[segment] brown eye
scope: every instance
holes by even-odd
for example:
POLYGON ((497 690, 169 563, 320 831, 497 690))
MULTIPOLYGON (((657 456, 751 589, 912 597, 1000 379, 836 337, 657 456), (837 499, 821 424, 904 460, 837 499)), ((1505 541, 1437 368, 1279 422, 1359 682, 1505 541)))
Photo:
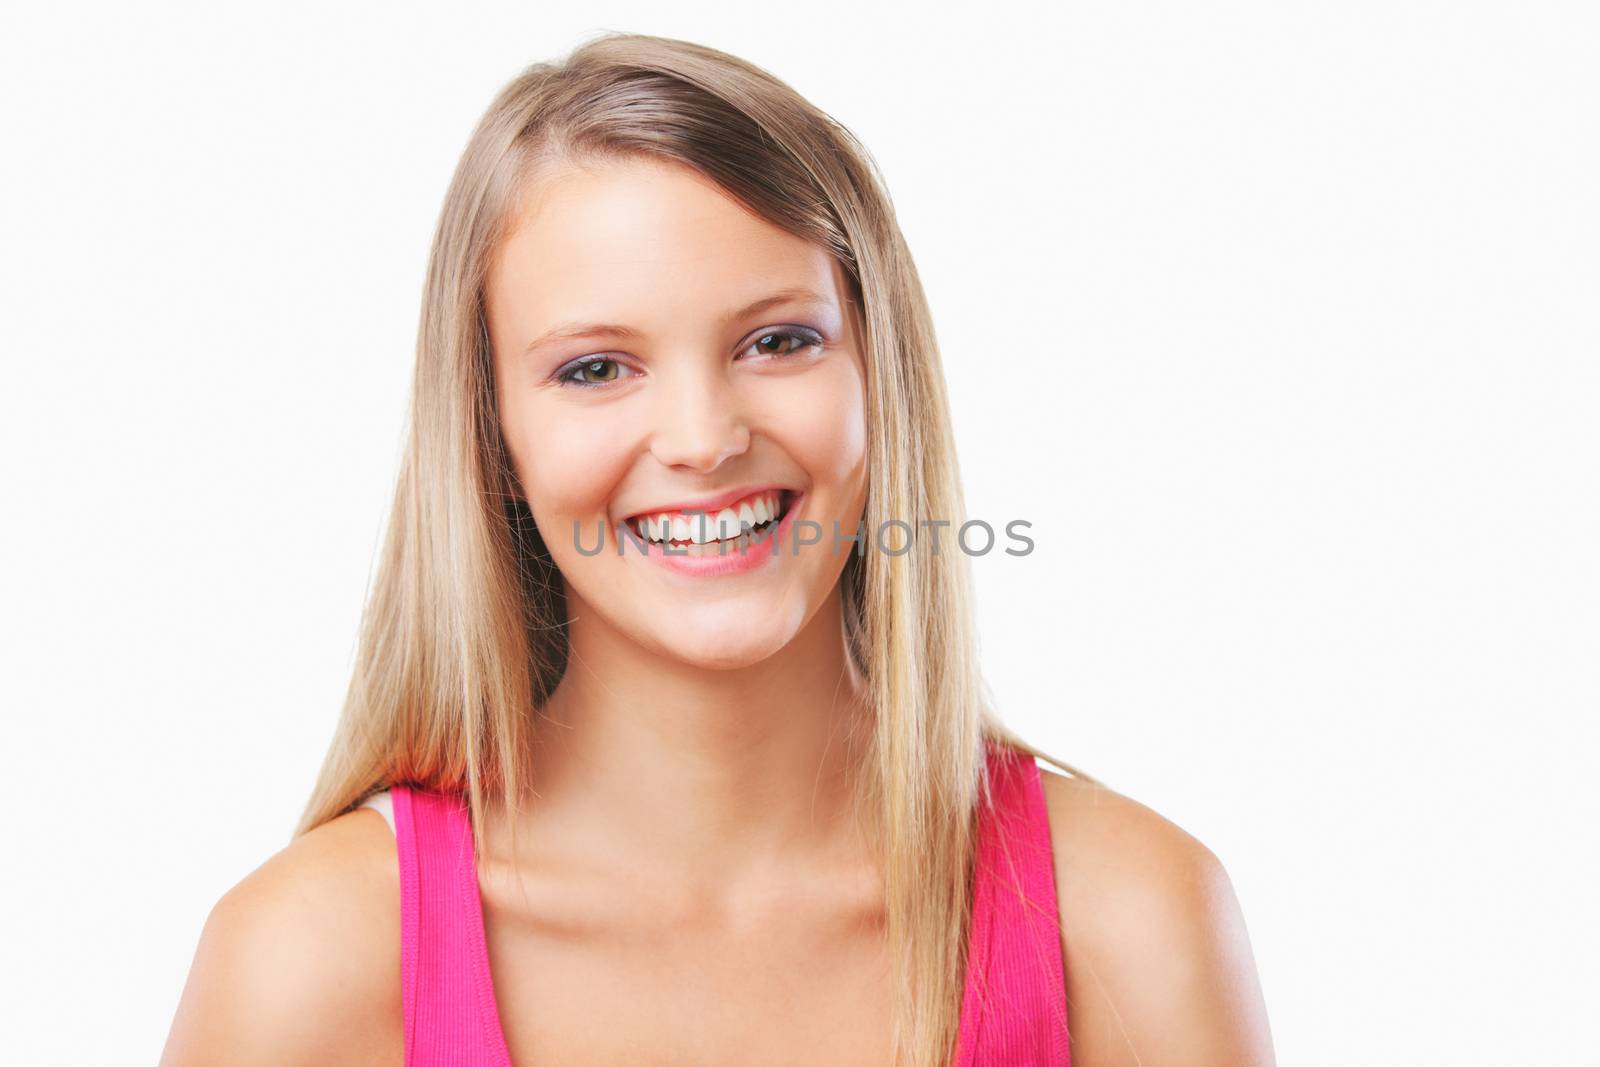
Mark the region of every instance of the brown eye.
POLYGON ((580 366, 577 370, 584 380, 590 382, 609 381, 615 379, 617 363, 611 360, 599 360, 580 366))
POLYGON ((586 360, 572 365, 557 377, 562 385, 590 386, 602 386, 618 380, 621 375, 621 364, 616 360, 608 358, 586 360))
POLYGON ((745 351, 750 353, 753 348, 756 354, 780 358, 798 353, 806 349, 816 348, 820 349, 823 343, 823 337, 810 330, 786 328, 770 331, 757 338, 745 351), (795 342, 786 348, 785 342, 795 342))

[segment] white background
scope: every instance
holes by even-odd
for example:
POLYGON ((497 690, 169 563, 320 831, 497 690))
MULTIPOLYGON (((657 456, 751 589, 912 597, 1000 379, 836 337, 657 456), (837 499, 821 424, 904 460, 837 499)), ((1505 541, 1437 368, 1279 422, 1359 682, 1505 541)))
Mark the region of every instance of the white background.
POLYGON ((1035 554, 975 559, 984 656, 1003 714, 1025 735, 1179 823, 1223 859, 1244 907, 1284 1065, 1567 1063, 1593 1053, 1599 951, 1594 894, 1600 577, 1597 144, 1596 7, 1578 3, 1117 3, 977 6, 515 4, 411 10, 388 5, 7 6, 0 29, 5 387, 1 391, 5 861, 0 918, 10 1063, 154 1063, 210 906, 287 840, 332 732, 398 461, 424 258, 450 170, 490 96, 521 69, 609 28, 687 37, 762 63, 860 134, 885 172, 941 332, 972 515, 1034 522, 1035 554))

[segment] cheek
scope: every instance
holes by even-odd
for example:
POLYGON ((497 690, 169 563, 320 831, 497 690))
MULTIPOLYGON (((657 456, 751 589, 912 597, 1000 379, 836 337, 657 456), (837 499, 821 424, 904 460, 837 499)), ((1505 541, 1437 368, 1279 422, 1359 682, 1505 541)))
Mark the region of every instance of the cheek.
POLYGON ((866 459, 865 389, 861 371, 855 363, 843 359, 815 368, 812 373, 773 384, 782 392, 781 402, 771 406, 769 424, 782 447, 805 471, 814 482, 814 491, 836 498, 842 508, 864 484, 866 459))
POLYGON ((585 543, 593 543, 595 517, 604 513, 611 495, 626 471, 629 459, 625 428, 610 411, 580 410, 558 403, 527 403, 507 409, 503 422, 509 451, 532 511, 553 552, 558 552, 563 530, 569 539, 573 520, 583 524, 585 543))

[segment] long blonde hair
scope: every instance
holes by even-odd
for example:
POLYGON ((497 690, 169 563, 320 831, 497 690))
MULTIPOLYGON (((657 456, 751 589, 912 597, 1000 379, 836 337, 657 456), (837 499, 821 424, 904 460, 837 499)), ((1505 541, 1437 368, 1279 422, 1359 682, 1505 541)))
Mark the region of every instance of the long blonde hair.
MULTIPOLYGON (((517 806, 531 789, 526 761, 538 709, 563 675, 566 651, 561 580, 515 486, 497 417, 482 288, 492 252, 508 231, 518 190, 538 165, 557 159, 651 156, 694 167, 769 222, 823 246, 843 267, 863 319, 868 411, 868 531, 891 519, 931 515, 960 526, 964 513, 943 372, 924 292, 876 164, 851 132, 761 68, 709 47, 657 36, 610 33, 586 41, 561 62, 535 63, 504 87, 479 122, 454 173, 434 235, 422 302, 407 439, 387 534, 365 611, 353 674, 334 740, 294 835, 303 834, 395 783, 461 793, 469 804, 481 857, 483 815, 492 801, 517 806)), ((895 1062, 924 1067, 948 1063, 958 1023, 965 971, 977 813, 988 798, 984 744, 1009 745, 1090 782, 1094 778, 1022 741, 995 717, 976 658, 964 552, 926 550, 850 554, 840 579, 848 647, 875 710, 859 782, 861 809, 872 813, 895 980, 895 1062)))

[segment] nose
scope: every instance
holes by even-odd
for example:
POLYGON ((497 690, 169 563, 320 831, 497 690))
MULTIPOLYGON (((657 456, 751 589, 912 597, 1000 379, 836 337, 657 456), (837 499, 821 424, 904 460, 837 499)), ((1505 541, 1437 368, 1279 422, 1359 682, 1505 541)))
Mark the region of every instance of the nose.
POLYGON ((674 376, 673 387, 657 390, 651 453, 664 465, 697 472, 712 472, 729 458, 743 453, 749 448, 750 434, 747 419, 736 388, 715 370, 696 373, 684 372, 674 376))

